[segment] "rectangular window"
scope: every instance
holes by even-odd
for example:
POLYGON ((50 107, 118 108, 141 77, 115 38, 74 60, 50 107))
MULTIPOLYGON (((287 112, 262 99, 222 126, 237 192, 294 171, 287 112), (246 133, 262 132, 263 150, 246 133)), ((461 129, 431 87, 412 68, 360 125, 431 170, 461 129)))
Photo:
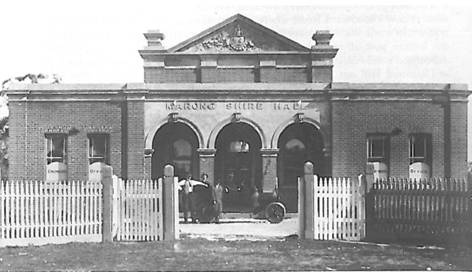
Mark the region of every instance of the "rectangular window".
POLYGON ((431 134, 421 133, 417 133, 413 134, 410 134, 409 139, 410 144, 409 145, 409 154, 410 164, 417 162, 427 163, 431 167, 432 155, 432 139, 431 134))
POLYGON ((89 136, 88 134, 89 146, 89 164, 91 164, 95 162, 102 162, 106 164, 109 164, 109 139, 108 135, 104 134, 90 134, 89 136))
POLYGON ((390 145, 389 136, 386 134, 367 134, 367 156, 368 162, 382 162, 388 164, 389 152, 390 145))
POLYGON ((66 158, 67 152, 67 135, 65 134, 47 134, 45 135, 46 141, 46 158, 47 164, 49 164, 53 162, 60 162, 66 164, 67 162, 66 158))

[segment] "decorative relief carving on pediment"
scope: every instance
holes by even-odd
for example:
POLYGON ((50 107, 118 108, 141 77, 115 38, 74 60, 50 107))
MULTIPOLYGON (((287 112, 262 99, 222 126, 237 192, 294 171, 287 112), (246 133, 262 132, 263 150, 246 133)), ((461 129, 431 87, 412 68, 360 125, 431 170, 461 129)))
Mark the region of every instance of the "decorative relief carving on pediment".
POLYGON ((227 31, 223 31, 211 37, 206 39, 202 42, 191 48, 187 51, 204 52, 210 51, 221 52, 239 52, 256 51, 260 51, 261 49, 257 47, 253 41, 244 36, 239 25, 234 28, 233 33, 228 33, 227 31))

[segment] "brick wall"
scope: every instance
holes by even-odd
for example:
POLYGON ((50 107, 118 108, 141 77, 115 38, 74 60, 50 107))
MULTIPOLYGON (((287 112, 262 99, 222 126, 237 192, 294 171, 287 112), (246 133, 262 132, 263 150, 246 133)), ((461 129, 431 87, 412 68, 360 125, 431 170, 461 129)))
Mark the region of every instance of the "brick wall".
POLYGON ((275 70, 276 72, 273 78, 269 78, 270 82, 308 82, 308 77, 307 68, 276 68, 275 70))
POLYGON ((161 79, 163 76, 163 69, 159 68, 147 67, 148 68, 144 68, 144 82, 149 83, 159 83, 163 80, 161 79))
POLYGON ((201 82, 205 83, 222 82, 332 82, 332 66, 311 67, 311 60, 310 55, 278 55, 265 61, 270 63, 261 64, 261 58, 266 59, 267 56, 262 57, 257 55, 238 55, 237 57, 230 55, 222 55, 215 57, 209 61, 202 62, 200 57, 181 55, 170 55, 165 58, 165 67, 144 67, 144 82, 149 83, 182 83, 201 82))
POLYGON ((451 102, 451 118, 450 122, 451 126, 451 177, 465 177, 467 174, 467 103, 461 102, 451 102))
POLYGON ((220 69, 216 69, 216 78, 217 82, 255 82, 255 70, 251 68, 239 69, 222 69, 218 68, 220 69))
POLYGON ((390 151, 390 176, 408 177, 409 159, 409 133, 432 133, 432 147, 433 151, 432 166, 432 176, 444 176, 444 131, 443 123, 444 113, 443 108, 439 105, 423 102, 376 102, 336 101, 333 105, 333 147, 333 176, 355 176, 364 171, 367 159, 366 144, 366 133, 388 133, 397 127, 402 131, 399 135, 390 137, 391 146, 390 151))
POLYGON ((87 133, 108 133, 110 137, 110 163, 116 175, 121 176, 121 107, 119 103, 113 104, 102 102, 25 102, 11 102, 9 106, 10 114, 9 124, 11 140, 9 146, 10 179, 38 179, 43 180, 45 176, 46 156, 46 148, 45 133, 67 133, 67 151, 68 179, 86 179, 88 175, 88 148, 87 133))
POLYGON ((27 126, 25 124, 25 102, 21 103, 10 101, 9 104, 9 140, 8 144, 9 152, 9 179, 22 179, 22 177, 26 176, 25 164, 27 161, 27 152, 25 144, 27 130, 27 126))
POLYGON ((126 116, 123 117, 123 125, 124 129, 123 133, 127 133, 125 137, 126 141, 123 147, 124 153, 123 164, 123 178, 135 179, 144 178, 145 173, 144 166, 144 100, 138 101, 126 101, 126 116))
POLYGON ((197 82, 199 70, 198 72, 196 69, 169 69, 159 68, 146 67, 144 70, 144 83, 182 83, 197 82))
POLYGON ((332 82, 333 80, 333 68, 332 66, 328 66, 326 67, 318 67, 312 68, 312 72, 311 70, 312 76, 312 82, 320 83, 325 82, 332 82))
MULTIPOLYGON (((311 73, 308 68, 228 68, 204 67, 193 69, 175 69, 169 70, 161 68, 148 68, 144 68, 144 81, 147 83, 178 83, 201 82, 205 83, 224 82, 306 82, 310 82, 311 78, 311 73)), ((328 82, 327 79, 331 80, 331 72, 326 71, 316 77, 317 82, 328 82)))

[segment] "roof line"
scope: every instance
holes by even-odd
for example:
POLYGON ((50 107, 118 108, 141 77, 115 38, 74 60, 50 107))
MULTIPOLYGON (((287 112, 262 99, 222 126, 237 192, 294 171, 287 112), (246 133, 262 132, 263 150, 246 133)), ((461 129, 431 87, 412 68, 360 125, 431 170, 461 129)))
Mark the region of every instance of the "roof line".
POLYGON ((262 25, 247 17, 238 13, 234 15, 215 25, 201 32, 196 35, 189 38, 168 49, 167 52, 172 53, 182 49, 196 41, 210 34, 239 19, 249 24, 254 26, 260 30, 267 33, 276 39, 281 40, 287 43, 291 46, 300 50, 304 50, 309 51, 310 49, 304 46, 299 43, 292 40, 262 25))

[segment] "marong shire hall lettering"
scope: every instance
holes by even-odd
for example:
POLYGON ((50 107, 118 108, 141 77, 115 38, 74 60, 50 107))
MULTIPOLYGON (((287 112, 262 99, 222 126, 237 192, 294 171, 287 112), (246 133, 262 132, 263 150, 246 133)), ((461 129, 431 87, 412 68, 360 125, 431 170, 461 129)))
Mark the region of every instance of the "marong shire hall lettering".
POLYGON ((297 102, 276 102, 272 103, 252 102, 228 102, 224 103, 208 102, 175 102, 167 102, 165 105, 166 110, 171 111, 213 111, 221 107, 229 111, 248 110, 257 110, 261 111, 265 109, 276 110, 303 110, 304 108, 302 105, 301 101, 297 102))

